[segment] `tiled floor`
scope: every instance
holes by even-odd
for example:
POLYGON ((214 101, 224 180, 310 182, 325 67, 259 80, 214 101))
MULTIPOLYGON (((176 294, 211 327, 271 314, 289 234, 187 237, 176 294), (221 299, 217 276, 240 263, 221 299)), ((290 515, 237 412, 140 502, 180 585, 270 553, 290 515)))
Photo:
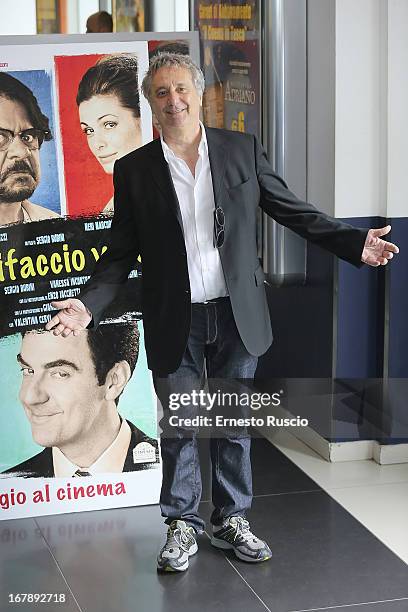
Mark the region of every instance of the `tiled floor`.
POLYGON ((282 429, 273 439, 274 444, 282 452, 331 496, 404 561, 408 564, 408 464, 386 465, 380 466, 372 460, 337 463, 329 463, 323 460, 312 450, 282 429))
MULTIPOLYGON (((43 604, 49 612, 67 611, 100 612, 199 612, 217 610, 291 612, 326 610, 357 612, 408 612, 408 566, 361 523, 362 509, 357 521, 344 507, 348 504, 352 513, 366 505, 367 517, 379 515, 373 522, 385 525, 390 521, 387 515, 397 504, 392 501, 396 486, 400 517, 402 522, 405 499, 398 494, 398 487, 408 487, 402 467, 384 477, 369 466, 365 474, 361 465, 347 466, 344 473, 335 475, 337 466, 329 473, 314 455, 298 443, 282 436, 276 441, 281 451, 262 439, 253 441, 254 488, 255 496, 251 517, 252 529, 269 540, 275 554, 270 562, 255 566, 238 561, 230 552, 226 554, 211 547, 208 533, 200 537, 198 554, 192 559, 188 573, 177 575, 158 575, 155 570, 155 556, 165 533, 158 506, 151 506, 0 522, 0 612, 16 609, 28 611, 44 609, 39 605, 8 605, 9 592, 61 592, 67 595, 67 604, 43 604), (376 505, 375 491, 380 487, 382 492, 382 505, 376 505), (334 499, 334 491, 343 491, 341 500, 334 499), (356 501, 361 495, 365 502, 356 501)), ((211 509, 209 499, 208 470, 204 470, 203 515, 208 519, 211 509)), ((202 461, 206 464, 206 453, 202 447, 202 461)), ((404 539, 407 530, 403 529, 399 539, 404 539)))

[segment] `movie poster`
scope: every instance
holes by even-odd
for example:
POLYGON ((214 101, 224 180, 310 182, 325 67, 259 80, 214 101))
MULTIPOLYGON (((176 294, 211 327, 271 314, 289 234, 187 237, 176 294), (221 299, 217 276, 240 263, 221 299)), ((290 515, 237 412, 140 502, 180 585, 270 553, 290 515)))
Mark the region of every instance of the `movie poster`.
POLYGON ((232 0, 220 3, 215 0, 195 0, 195 28, 200 34, 201 65, 206 81, 206 89, 203 100, 204 123, 210 127, 224 128, 235 131, 252 133, 260 137, 261 126, 260 55, 259 4, 257 0, 232 0))
POLYGON ((161 477, 156 420, 156 403, 145 355, 140 307, 140 264, 137 260, 118 300, 106 311, 104 320, 97 330, 87 330, 77 336, 62 338, 43 329, 55 312, 50 302, 77 296, 101 254, 108 248, 108 236, 114 210, 112 177, 114 161, 152 139, 152 121, 149 107, 139 88, 148 64, 147 42, 86 43, 0 47, 0 360, 0 395, 3 409, 0 413, 0 519, 157 503, 161 477))

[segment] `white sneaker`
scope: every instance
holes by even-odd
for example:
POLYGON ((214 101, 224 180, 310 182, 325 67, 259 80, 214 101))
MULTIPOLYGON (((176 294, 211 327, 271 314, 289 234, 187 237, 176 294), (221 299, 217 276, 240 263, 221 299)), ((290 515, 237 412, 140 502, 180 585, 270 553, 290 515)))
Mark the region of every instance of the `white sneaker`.
POLYGON ((189 526, 182 520, 173 520, 168 529, 166 542, 160 552, 157 558, 157 570, 163 572, 178 572, 187 571, 189 564, 189 557, 195 554, 198 550, 198 546, 195 537, 195 531, 193 527, 189 526))
POLYGON ((213 527, 213 535, 210 543, 217 548, 226 549, 233 549, 236 556, 241 560, 252 563, 262 562, 268 560, 272 557, 272 553, 267 543, 256 537, 250 530, 249 522, 241 516, 233 516, 224 520, 221 527, 213 527))

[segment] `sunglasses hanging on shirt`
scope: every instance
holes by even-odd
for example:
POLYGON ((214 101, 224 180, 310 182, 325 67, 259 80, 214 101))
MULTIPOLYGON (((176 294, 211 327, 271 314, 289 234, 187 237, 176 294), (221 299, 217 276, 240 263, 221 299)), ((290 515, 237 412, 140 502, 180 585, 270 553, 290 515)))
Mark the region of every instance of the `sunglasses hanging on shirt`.
POLYGON ((214 211, 214 239, 213 241, 214 247, 219 248, 223 245, 224 241, 225 231, 225 215, 223 209, 219 206, 217 206, 214 211))

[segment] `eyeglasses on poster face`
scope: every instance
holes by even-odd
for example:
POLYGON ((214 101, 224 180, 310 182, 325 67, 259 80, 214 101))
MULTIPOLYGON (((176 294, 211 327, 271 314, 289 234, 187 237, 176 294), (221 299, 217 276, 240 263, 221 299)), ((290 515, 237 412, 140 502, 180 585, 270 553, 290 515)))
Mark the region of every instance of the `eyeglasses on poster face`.
POLYGON ((35 128, 30 128, 17 133, 4 128, 0 128, 0 151, 6 151, 17 137, 19 138, 22 144, 30 150, 38 150, 44 141, 51 140, 51 132, 37 129, 35 128))

